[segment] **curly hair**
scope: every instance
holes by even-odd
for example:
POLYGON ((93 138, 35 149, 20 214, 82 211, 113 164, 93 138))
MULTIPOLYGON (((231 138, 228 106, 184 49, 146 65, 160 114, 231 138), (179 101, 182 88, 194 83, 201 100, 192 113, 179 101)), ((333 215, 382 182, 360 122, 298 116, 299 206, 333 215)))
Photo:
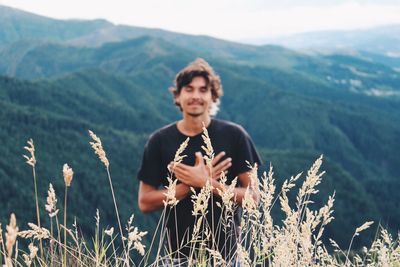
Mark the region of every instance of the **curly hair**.
POLYGON ((174 97, 174 103, 182 110, 179 103, 175 99, 180 93, 183 87, 189 85, 195 77, 203 77, 211 90, 212 97, 213 103, 210 109, 210 115, 215 115, 219 109, 220 102, 219 98, 223 95, 223 91, 220 78, 214 71, 212 67, 202 58, 198 58, 192 62, 179 72, 176 76, 174 83, 175 87, 171 87, 170 90, 174 97))

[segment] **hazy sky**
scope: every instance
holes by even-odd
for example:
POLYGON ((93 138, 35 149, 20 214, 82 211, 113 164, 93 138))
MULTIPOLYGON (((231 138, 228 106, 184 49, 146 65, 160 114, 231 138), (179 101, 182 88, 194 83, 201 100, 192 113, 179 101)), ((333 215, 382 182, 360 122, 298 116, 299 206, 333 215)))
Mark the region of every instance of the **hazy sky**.
POLYGON ((114 23, 165 29, 180 32, 194 34, 204 34, 231 40, 240 40, 249 38, 268 37, 298 32, 333 29, 351 29, 368 27, 387 24, 400 23, 400 0, 366 0, 362 1, 344 0, 301 0, 297 1, 281 0, 203 0, 199 1, 183 0, 82 0, 0 0, 0 4, 18 8, 35 13, 55 18, 76 18, 85 19, 104 18, 114 23))

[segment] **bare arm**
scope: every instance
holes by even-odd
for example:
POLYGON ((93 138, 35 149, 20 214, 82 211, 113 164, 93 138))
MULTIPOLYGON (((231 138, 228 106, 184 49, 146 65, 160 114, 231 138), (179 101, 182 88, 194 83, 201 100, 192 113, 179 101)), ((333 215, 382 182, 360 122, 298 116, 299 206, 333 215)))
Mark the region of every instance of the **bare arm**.
MULTIPOLYGON (((209 171, 204 165, 201 154, 197 156, 197 164, 196 168, 190 169, 189 172, 184 171, 186 179, 179 179, 178 174, 182 172, 180 166, 186 168, 187 165, 181 164, 176 165, 176 170, 175 174, 182 183, 176 185, 176 198, 180 200, 186 197, 190 191, 190 186, 197 188, 203 187, 205 183, 205 179, 209 176, 209 171), (199 179, 200 176, 203 179, 199 179)), ((152 212, 163 208, 166 198, 165 194, 168 190, 164 189, 159 189, 141 181, 139 187, 139 209, 144 213, 152 212)), ((213 180, 219 184, 217 180, 220 174, 228 169, 231 165, 231 158, 228 158, 220 162, 219 161, 225 154, 225 152, 220 152, 215 158, 213 162, 213 180)))
MULTIPOLYGON (((139 187, 139 192, 138 196, 139 208, 141 212, 146 213, 152 212, 164 208, 164 202, 166 199, 165 193, 168 191, 165 189, 159 189, 151 185, 145 183, 141 181, 139 187)), ((180 200, 186 197, 190 191, 189 185, 182 184, 177 184, 176 189, 176 199, 180 200)))
MULTIPOLYGON (((251 184, 250 175, 249 177, 250 172, 245 172, 238 175, 239 187, 234 188, 234 194, 235 194, 234 198, 236 202, 240 205, 242 205, 243 198, 244 198, 247 187, 249 187, 250 192, 253 198, 257 203, 259 199, 259 195, 258 191, 252 189, 251 184)), ((215 180, 212 180, 212 185, 214 189, 213 192, 216 195, 220 195, 217 189, 218 187, 222 192, 225 186, 219 182, 215 180)))
MULTIPOLYGON (((205 185, 207 180, 211 178, 202 158, 201 153, 196 153, 196 163, 194 166, 190 166, 183 164, 179 164, 175 166, 173 170, 176 177, 183 183, 196 188, 201 188, 205 185)), ((249 172, 245 172, 238 175, 239 187, 235 188, 235 199, 237 203, 241 205, 246 191, 248 186, 252 194, 254 200, 257 202, 259 198, 258 191, 252 190, 250 177, 249 172)), ((217 188, 223 191, 224 185, 218 182, 217 178, 213 177, 213 179, 210 179, 213 187, 213 194, 219 195, 217 188)), ((225 164, 224 171, 231 166, 230 160, 225 163, 220 164, 225 164)))

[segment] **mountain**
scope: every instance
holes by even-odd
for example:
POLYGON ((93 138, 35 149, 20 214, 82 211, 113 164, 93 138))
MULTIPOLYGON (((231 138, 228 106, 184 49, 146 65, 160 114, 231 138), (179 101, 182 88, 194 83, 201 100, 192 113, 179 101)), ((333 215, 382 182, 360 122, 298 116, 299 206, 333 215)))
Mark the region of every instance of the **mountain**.
POLYGON ((57 43, 65 45, 84 47, 98 47, 106 43, 123 41, 145 36, 160 38, 173 44, 179 44, 180 47, 188 49, 195 47, 198 53, 206 54, 217 57, 223 57, 231 62, 237 63, 241 62, 246 64, 250 61, 265 65, 276 64, 272 62, 279 62, 283 66, 291 66, 300 55, 284 48, 275 46, 260 47, 242 44, 205 36, 196 36, 178 33, 157 29, 120 25, 116 25, 104 20, 85 21, 73 20, 58 20, 50 19, 30 13, 7 7, 0 5, 0 12, 1 16, 0 23, 8 26, 0 28, 0 48, 7 49, 8 53, 14 51, 12 44, 20 41, 29 40, 29 42, 36 42, 43 43, 43 41, 57 43))
MULTIPOLYGON (((0 148, 0 184, 9 190, 1 194, 0 222, 4 222, 10 212, 15 211, 23 223, 34 218, 33 194, 30 186, 32 179, 29 167, 24 164, 21 156, 26 140, 32 136, 36 144, 40 194, 43 208, 48 183, 53 182, 61 200, 63 185, 60 168, 67 162, 74 168, 75 176, 71 192, 71 214, 76 214, 78 222, 86 233, 91 233, 93 221, 90 216, 98 206, 105 225, 115 225, 113 210, 104 170, 90 149, 87 130, 91 129, 101 137, 111 163, 111 169, 122 216, 125 221, 133 211, 138 224, 154 227, 157 215, 141 216, 137 209, 137 182, 135 178, 144 144, 149 133, 161 126, 181 118, 167 89, 177 72, 196 57, 204 57, 213 65, 222 79, 225 93, 218 117, 242 124, 251 135, 265 162, 264 170, 270 161, 274 164, 278 183, 282 183, 283 179, 306 169, 322 153, 325 158, 324 168, 328 171, 315 204, 320 206, 333 191, 337 192, 335 215, 337 219, 326 231, 341 244, 347 246, 355 228, 367 220, 380 220, 395 232, 400 227, 400 212, 396 209, 399 172, 400 99, 398 95, 400 79, 398 72, 392 67, 357 54, 305 54, 277 46, 259 46, 239 44, 204 36, 193 36, 159 30, 114 25, 104 21, 57 21, 1 6, 2 20, 8 26, 2 27, 0 57, 0 115, 1 119, 0 140, 7 140, 0 148), (14 31, 19 32, 12 37, 2 38, 14 31), (69 35, 60 33, 62 26, 69 35), (46 23, 53 25, 48 32, 46 23), (31 26, 30 33, 24 33, 31 26)), ((359 240, 358 247, 371 241, 371 237, 363 236, 359 240)))
POLYGON ((400 57, 400 48, 398 44, 400 41, 400 25, 389 25, 355 30, 327 31, 323 31, 299 33, 277 38, 268 38, 255 40, 251 43, 264 44, 274 44, 297 49, 337 49, 335 50, 344 49, 361 50, 396 57, 400 57))
POLYGON ((104 20, 87 21, 75 20, 70 20, 66 21, 48 18, 5 6, 0 6, 0 23, 2 26, 0 29, 0 47, 23 39, 26 40, 57 41, 64 41, 88 35, 94 31, 102 29, 111 26, 111 23, 104 20))
POLYGON ((385 64, 400 70, 400 25, 389 25, 356 30, 328 31, 310 32, 295 34, 274 38, 262 38, 250 40, 243 40, 247 43, 262 45, 262 44, 279 45, 300 51, 307 51, 308 53, 339 54, 358 56, 371 61, 385 64))
MULTIPOLYGON (((265 64, 258 64, 249 56, 245 65, 243 60, 235 64, 223 56, 217 58, 209 53, 181 47, 159 38, 145 36, 134 39, 104 45, 94 48, 68 46, 52 43, 39 43, 33 44, 20 41, 0 52, 0 56, 4 59, 0 63, 0 74, 26 79, 35 79, 48 78, 83 69, 99 67, 104 70, 109 72, 129 74, 135 73, 160 58, 179 59, 183 63, 200 56, 227 62, 233 66, 238 64, 246 66, 254 72, 260 71, 259 75, 263 79, 276 79, 283 75, 297 76, 299 80, 308 80, 313 79, 312 83, 319 83, 318 87, 325 87, 340 88, 347 91, 381 97, 400 97, 400 73, 388 66, 370 61, 359 57, 342 55, 331 55, 307 56, 300 54, 292 56, 283 48, 278 60, 274 61, 275 66, 269 66, 273 63, 265 64), (290 61, 291 68, 286 65, 290 61)), ((275 49, 269 52, 267 57, 274 57, 271 55, 279 51, 275 49)), ((260 51, 252 55, 257 58, 257 53, 261 53, 267 47, 262 47, 260 51)), ((294 86, 285 84, 285 90, 294 86)))
MULTIPOLYGON (((20 156, 25 140, 32 137, 36 143, 40 196, 45 196, 48 183, 52 182, 60 198, 62 190, 61 165, 66 162, 76 170, 71 195, 70 211, 77 216, 78 222, 85 232, 90 232, 91 220, 85 215, 92 213, 99 206, 104 223, 112 226, 114 219, 105 173, 88 144, 87 130, 92 129, 101 137, 111 163, 112 172, 123 218, 127 219, 131 212, 139 213, 135 204, 137 187, 134 176, 139 165, 141 153, 149 128, 154 129, 178 117, 178 113, 171 100, 165 103, 166 89, 146 94, 140 89, 135 89, 136 82, 129 83, 113 75, 91 70, 73 74, 52 81, 22 82, 5 77, 0 84, 2 91, 1 103, 3 112, 2 125, 2 140, 8 140, 4 161, 0 164, 5 172, 0 179, 9 190, 2 197, 1 203, 7 203, 3 210, 15 212, 21 216, 20 221, 25 222, 34 216, 33 201, 22 201, 34 197, 28 185, 32 183, 29 167, 24 164, 20 156), (10 186, 7 177, 19 177, 23 179, 14 179, 10 186), (19 188, 24 188, 20 196, 16 196, 11 192, 20 192, 19 188), (161 121, 156 121, 157 116, 162 117, 161 121), (123 104, 126 100, 132 102, 123 104), (144 115, 137 116, 138 112, 144 115), (99 80, 103 86, 99 86, 99 80), (116 86, 120 82, 122 86, 116 86)), ((345 243, 355 225, 361 224, 364 219, 380 218, 378 209, 365 190, 363 184, 327 156, 326 169, 334 168, 321 187, 322 193, 317 203, 326 202, 327 195, 336 190, 338 198, 338 205, 349 208, 337 211, 339 225, 348 225, 349 232, 330 229, 332 235, 341 237, 338 242, 345 243), (345 194, 348 190, 356 192, 358 198, 350 200, 351 194, 345 194), (356 215, 350 220, 345 218, 348 211, 356 215), (369 207, 367 211, 363 207, 369 207)), ((289 164, 294 172, 300 172, 316 158, 322 150, 310 148, 309 145, 294 147, 285 137, 287 129, 278 125, 278 120, 287 121, 297 109, 292 110, 289 105, 283 109, 272 109, 275 119, 268 124, 277 125, 280 129, 273 135, 280 144, 279 148, 270 146, 259 139, 250 122, 258 123, 259 118, 252 117, 251 102, 242 107, 250 112, 242 114, 251 118, 243 120, 235 111, 237 107, 223 106, 225 110, 221 117, 228 117, 243 124, 249 130, 261 152, 264 159, 276 163, 276 169, 283 175, 278 177, 279 183, 291 173, 281 163, 289 164)), ((280 93, 280 97, 291 103, 307 104, 290 94, 280 93)), ((300 131, 297 136, 292 136, 293 140, 299 142, 306 133, 300 131)), ((137 216, 137 222, 146 226, 147 217, 137 216)), ((271 106, 276 99, 272 97, 262 104, 271 106)), ((242 97, 254 98, 251 91, 242 97)), ((264 131, 263 139, 270 134, 264 131)), ((302 118, 300 124, 309 118, 302 118)), ((223 76, 226 80, 234 77, 223 76)), ((233 80, 240 86, 242 82, 233 80)), ((232 97, 236 92, 228 92, 232 97)), ((272 90, 271 95, 279 93, 272 90)), ((241 90, 237 86, 234 90, 241 90)))
MULTIPOLYGON (((80 69, 100 66, 105 70, 118 71, 125 66, 124 73, 138 71, 144 62, 162 56, 179 58, 184 57, 188 58, 201 57, 214 58, 233 65, 241 64, 256 67, 262 66, 301 74, 308 79, 312 77, 328 86, 379 97, 400 97, 399 86, 399 74, 400 61, 393 57, 377 53, 381 50, 354 50, 352 42, 340 39, 341 33, 314 33, 329 36, 337 36, 338 41, 352 47, 351 51, 333 52, 333 43, 330 52, 307 54, 272 45, 258 46, 241 44, 204 36, 194 36, 154 29, 117 25, 101 20, 90 21, 62 20, 55 20, 10 8, 0 6, 2 24, 7 26, 0 29, 0 44, 4 44, 0 50, 0 74, 27 79, 34 79, 51 77, 80 69), (142 62, 133 66, 132 62, 142 62)), ((389 35, 397 30, 394 26, 350 34, 362 44, 362 36, 374 36, 380 33, 395 39, 397 35, 389 35)), ((389 41, 384 39, 377 39, 394 47, 399 43, 394 40, 389 41)), ((310 41, 324 39, 311 36, 310 41)))

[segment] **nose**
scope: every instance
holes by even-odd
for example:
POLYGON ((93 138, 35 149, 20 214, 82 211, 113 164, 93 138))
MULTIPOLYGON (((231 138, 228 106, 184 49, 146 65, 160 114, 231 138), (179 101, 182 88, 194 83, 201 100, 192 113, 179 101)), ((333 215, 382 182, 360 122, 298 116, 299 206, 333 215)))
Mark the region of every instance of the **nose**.
POLYGON ((198 90, 193 90, 193 92, 192 97, 197 99, 200 98, 200 91, 198 90))

